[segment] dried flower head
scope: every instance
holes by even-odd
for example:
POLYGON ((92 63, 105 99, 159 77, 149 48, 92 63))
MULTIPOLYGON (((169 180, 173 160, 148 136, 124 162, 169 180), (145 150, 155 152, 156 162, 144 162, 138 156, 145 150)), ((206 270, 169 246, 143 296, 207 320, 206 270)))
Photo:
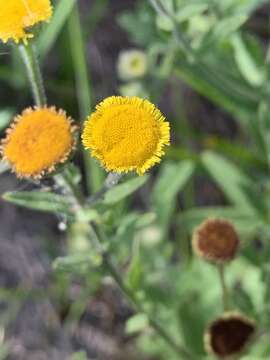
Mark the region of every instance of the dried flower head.
POLYGON ((27 43, 27 39, 33 37, 33 34, 26 32, 27 29, 40 22, 49 20, 52 14, 52 9, 50 0, 0 0, 1 4, 0 19, 0 38, 4 43, 11 39, 17 43, 21 40, 27 43))
POLYGON ((124 80, 129 80, 137 78, 144 76, 147 70, 147 59, 146 55, 143 51, 135 49, 131 49, 133 50, 126 50, 121 52, 119 56, 117 66, 119 77, 124 80))
POLYGON ((254 321, 248 318, 237 312, 227 312, 210 324, 205 334, 204 338, 205 348, 208 353, 213 354, 219 358, 227 358, 240 352, 243 351, 246 346, 250 341, 255 333, 256 327, 254 321))
POLYGON ((62 109, 58 111, 53 107, 47 108, 43 108, 27 109, 20 115, 15 118, 10 128, 6 131, 6 137, 2 140, 1 149, 2 158, 8 162, 16 173, 18 177, 33 178, 39 178, 45 174, 52 172, 57 164, 65 162, 75 146, 75 138, 74 133, 76 128, 72 123, 72 119, 68 117, 62 109))
POLYGON ((160 158, 164 153, 163 147, 169 144, 170 140, 170 133, 169 124, 161 113, 153 104, 146 100, 135 97, 119 97, 114 96, 106 99, 97 106, 95 112, 87 119, 82 136, 83 143, 86 148, 91 150, 92 156, 100 160, 102 164, 108 171, 121 172, 136 171, 140 176, 147 170, 155 164, 160 162, 160 158))
POLYGON ((217 263, 221 263, 226 262, 232 260, 235 256, 237 252, 239 245, 239 238, 237 233, 233 225, 229 221, 222 219, 212 218, 204 221, 200 226, 196 228, 193 234, 192 243, 195 254, 196 253, 203 258, 209 261, 217 263))

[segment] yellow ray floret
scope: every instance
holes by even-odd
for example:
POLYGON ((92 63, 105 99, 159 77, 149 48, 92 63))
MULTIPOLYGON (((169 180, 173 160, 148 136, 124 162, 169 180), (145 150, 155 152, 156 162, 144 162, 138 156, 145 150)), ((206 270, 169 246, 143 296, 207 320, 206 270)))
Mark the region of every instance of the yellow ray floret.
POLYGON ((95 112, 86 120, 84 130, 82 136, 83 143, 86 149, 90 149, 92 156, 100 160, 107 171, 123 172, 134 171, 141 175, 155 164, 160 162, 160 158, 164 153, 164 146, 170 144, 170 128, 163 115, 153 104, 146 100, 135 97, 126 97, 114 96, 106 99, 97 106, 95 112))
POLYGON ((23 111, 22 115, 17 116, 11 126, 7 131, 6 136, 2 141, 1 152, 3 159, 8 162, 16 173, 18 177, 33 178, 39 178, 45 174, 52 172, 57 164, 65 162, 73 149, 75 145, 75 138, 74 133, 76 129, 71 118, 67 117, 66 113, 62 110, 57 111, 54 107, 47 108, 43 108, 27 109, 23 111))
POLYGON ((4 43, 11 39, 17 43, 21 40, 27 43, 27 39, 33 37, 33 34, 26 32, 27 29, 36 24, 43 21, 48 21, 52 14, 52 9, 50 0, 0 0, 0 38, 4 43))

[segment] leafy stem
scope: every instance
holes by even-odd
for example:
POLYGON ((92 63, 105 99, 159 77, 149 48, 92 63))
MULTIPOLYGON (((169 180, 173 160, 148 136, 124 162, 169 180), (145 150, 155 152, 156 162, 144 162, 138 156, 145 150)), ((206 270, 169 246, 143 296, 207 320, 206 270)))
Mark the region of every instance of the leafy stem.
MULTIPOLYGON (((89 228, 92 242, 98 252, 101 256, 105 267, 110 275, 112 277, 123 293, 138 312, 144 313, 147 317, 151 326, 162 339, 183 359, 190 360, 194 359, 192 355, 182 345, 178 344, 172 336, 144 309, 143 305, 139 302, 135 293, 128 287, 120 274, 120 272, 114 264, 109 253, 106 250, 93 225, 89 223, 89 228)), ((46 98, 41 73, 37 59, 31 45, 21 45, 20 48, 21 54, 26 67, 27 73, 33 93, 34 98, 37 106, 44 106, 46 103, 46 98)), ((79 197, 77 192, 66 182, 63 174, 57 174, 54 178, 55 182, 63 187, 70 198, 71 197, 74 201, 76 212, 84 211, 84 201, 79 197)), ((100 192, 90 199, 90 203, 94 203, 99 198, 103 196, 106 191, 116 185, 120 179, 119 174, 109 174, 100 192)))

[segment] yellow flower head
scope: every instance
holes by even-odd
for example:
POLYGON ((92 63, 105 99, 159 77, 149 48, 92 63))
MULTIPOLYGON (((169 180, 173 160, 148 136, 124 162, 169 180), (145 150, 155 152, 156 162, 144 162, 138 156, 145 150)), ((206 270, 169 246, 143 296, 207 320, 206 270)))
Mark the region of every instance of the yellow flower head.
POLYGON ((91 150, 92 156, 100 160, 107 171, 121 172, 136 171, 140 176, 156 163, 159 163, 161 157, 164 153, 164 145, 169 145, 170 139, 170 131, 169 124, 159 110, 151 102, 135 97, 126 97, 114 96, 106 99, 97 106, 95 112, 87 119, 82 136, 83 143, 86 148, 91 150))
POLYGON ((65 162, 75 146, 75 138, 74 134, 76 127, 72 124, 73 120, 69 118, 63 110, 56 111, 55 107, 45 108, 37 108, 33 109, 29 108, 23 111, 22 115, 17 116, 11 126, 7 131, 6 136, 2 141, 1 152, 3 159, 8 162, 16 173, 18 177, 33 178, 39 178, 48 173, 52 172, 57 164, 65 162))
POLYGON ((25 32, 28 28, 40 22, 49 20, 52 14, 52 9, 50 0, 0 0, 0 38, 5 44, 9 39, 13 39, 16 43, 22 40, 27 43, 27 39, 33 37, 33 34, 25 32))

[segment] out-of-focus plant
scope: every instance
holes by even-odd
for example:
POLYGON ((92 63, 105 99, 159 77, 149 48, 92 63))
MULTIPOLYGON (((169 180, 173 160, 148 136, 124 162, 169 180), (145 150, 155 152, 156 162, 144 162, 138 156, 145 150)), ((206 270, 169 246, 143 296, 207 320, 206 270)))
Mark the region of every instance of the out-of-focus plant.
MULTIPOLYGON (((228 140, 213 136, 207 138, 204 134, 186 126, 186 113, 185 102, 181 100, 181 87, 174 86, 174 97, 179 104, 172 126, 187 146, 175 144, 169 151, 170 163, 164 164, 159 173, 156 186, 158 191, 153 197, 158 205, 157 216, 163 235, 176 228, 183 261, 190 258, 189 247, 186 240, 199 223, 209 217, 223 217, 233 222, 241 235, 241 258, 227 270, 233 290, 230 295, 233 299, 234 307, 257 319, 263 333, 267 332, 269 299, 268 295, 269 277, 268 263, 269 259, 269 198, 269 98, 269 44, 256 37, 251 30, 251 18, 256 10, 267 3, 267 1, 222 1, 149 0, 139 2, 135 11, 122 13, 118 21, 139 47, 147 51, 149 63, 148 78, 144 85, 153 98, 160 99, 163 93, 164 84, 170 79, 172 84, 179 79, 227 112, 238 122, 242 138, 232 140, 228 140), (224 195, 225 205, 198 207, 194 202, 194 179, 196 175, 208 176, 219 188, 224 195), (182 177, 180 166, 186 165, 192 170, 185 187, 184 206, 181 211, 177 211, 175 195, 184 187, 173 186, 176 176, 182 177), (190 140, 197 141, 202 144, 201 154, 196 154, 190 145, 190 140), (253 279, 247 279, 247 275, 240 275, 241 269, 252 275, 253 279), (170 189, 165 187, 170 183, 170 189), (163 188, 158 187, 161 182, 163 188)), ((200 340, 198 347, 194 345, 206 323, 205 314, 210 318, 217 315, 214 304, 210 305, 215 297, 215 282, 207 265, 192 264, 193 269, 181 267, 189 285, 185 289, 182 276, 179 282, 182 290, 178 297, 181 309, 181 326, 182 333, 199 358, 202 347, 200 340), (196 300, 185 303, 181 296, 196 300), (203 285, 203 280, 208 290, 203 285)), ((266 337, 262 335, 250 350, 250 358, 265 359, 270 355, 266 337)))
MULTIPOLYGON (((4 199, 20 206, 56 214, 60 220, 59 228, 67 232, 68 255, 54 260, 56 274, 91 279, 81 300, 83 309, 89 296, 101 285, 105 276, 109 274, 127 297, 136 312, 126 323, 126 334, 135 335, 138 346, 144 353, 166 359, 204 359, 213 354, 220 358, 247 349, 250 359, 267 359, 270 355, 269 340, 269 227, 269 166, 270 162, 269 133, 269 48, 264 49, 258 39, 248 32, 248 21, 254 11, 266 2, 261 0, 140 0, 135 11, 122 14, 118 20, 139 47, 146 50, 135 59, 135 67, 140 66, 139 72, 127 75, 127 56, 119 62, 120 78, 133 81, 121 86, 121 95, 147 97, 156 102, 163 96, 163 84, 169 78, 181 80, 228 112, 238 121, 245 138, 244 144, 197 135, 204 147, 200 154, 194 153, 191 147, 173 145, 152 182, 144 172, 157 163, 164 152, 163 147, 169 143, 169 126, 157 108, 148 101, 137 98, 109 97, 92 114, 94 101, 85 56, 84 34, 81 28, 78 6, 74 1, 63 0, 56 2, 51 22, 38 31, 31 26, 50 18, 51 12, 50 1, 42 0, 17 2, 13 0, 4 5, 0 17, 8 16, 8 20, 0 23, 0 37, 5 43, 9 38, 19 43, 13 51, 14 64, 18 64, 18 48, 26 69, 37 108, 24 111, 7 131, 1 150, 4 157, 19 176, 29 178, 41 188, 37 191, 16 191, 4 193, 4 199), (37 55, 44 59, 56 41, 63 25, 68 20, 68 36, 75 76, 77 98, 81 120, 77 125, 83 128, 83 143, 87 149, 77 146, 83 157, 84 171, 68 160, 75 149, 76 130, 66 113, 46 106, 46 95, 37 55), (194 203, 194 179, 197 174, 204 174, 213 180, 223 193, 226 206, 198 207, 194 203), (220 277, 213 270, 213 264, 199 260, 190 263, 190 235, 196 226, 208 217, 223 218, 217 222, 223 228, 217 230, 209 219, 194 232, 195 251, 201 256, 213 262, 213 256, 225 251, 225 260, 235 255, 239 245, 238 232, 241 239, 239 257, 228 267, 225 278, 223 252, 217 261, 220 277), (130 206, 130 200, 136 191, 142 206, 137 210, 130 206), (104 181, 104 172, 96 161, 90 158, 89 151, 110 173, 104 181), (235 344, 231 336, 233 331, 242 336, 235 344), (184 206, 179 211, 179 196, 181 192, 184 206), (134 170, 142 176, 122 175, 134 170), (82 179, 87 184, 87 195, 82 186, 82 179), (254 340, 252 346, 245 347, 250 340, 254 340)), ((13 108, 0 112, 0 130, 6 126, 13 108)), ((172 122, 173 133, 176 137, 181 129, 176 117, 172 122)), ((23 78, 15 74, 17 84, 23 85, 23 78)), ((84 354, 79 352, 73 358, 84 358, 84 354)), ((193 135, 186 125, 186 136, 193 135)), ((184 113, 180 108, 179 117, 185 117, 184 113)))

